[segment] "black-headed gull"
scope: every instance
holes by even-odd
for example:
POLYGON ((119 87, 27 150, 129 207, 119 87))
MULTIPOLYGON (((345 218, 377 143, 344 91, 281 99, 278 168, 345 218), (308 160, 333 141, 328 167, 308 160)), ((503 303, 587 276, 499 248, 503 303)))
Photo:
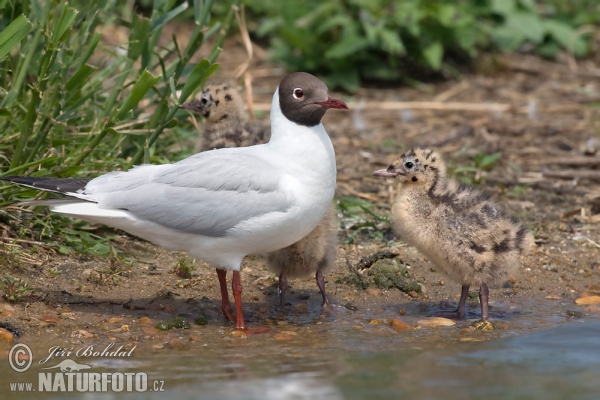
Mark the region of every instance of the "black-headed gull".
MULTIPOLYGON (((236 309, 236 329, 246 329, 241 302, 240 263, 247 254, 266 253, 288 246, 310 233, 327 212, 333 198, 336 181, 336 166, 333 146, 321 122, 321 118, 329 108, 347 109, 342 101, 329 97, 324 83, 310 74, 300 72, 287 75, 274 93, 271 110, 271 139, 267 144, 241 148, 231 148, 202 152, 174 164, 137 166, 126 172, 112 172, 88 181, 44 178, 6 177, 2 179, 40 189, 61 193, 68 197, 46 203, 54 211, 91 222, 110 225, 150 241, 169 250, 186 251, 192 256, 206 261, 217 268, 222 294, 222 311, 231 318, 231 310, 225 282, 226 269, 233 270, 232 286, 236 309)), ((43 205, 45 201, 37 201, 35 205, 43 205)))
MULTIPOLYGON (((233 85, 225 83, 216 83, 205 86, 199 97, 190 102, 182 104, 182 108, 190 109, 202 115, 205 119, 202 144, 202 150, 230 147, 242 147, 260 144, 267 142, 270 135, 270 127, 261 122, 248 120, 245 116, 243 99, 233 85)), ((333 204, 320 223, 306 236, 299 241, 282 249, 266 254, 267 267, 279 276, 279 292, 280 308, 285 307, 285 295, 287 288, 287 278, 303 277, 313 274, 315 278, 323 299, 322 306, 330 306, 326 293, 323 272, 334 266, 337 256, 337 241, 338 222, 333 204)))
POLYGON ((515 218, 510 216, 503 207, 491 200, 491 196, 446 177, 446 166, 441 156, 432 150, 415 149, 403 155, 386 169, 375 171, 375 176, 396 178, 400 185, 397 197, 392 206, 393 227, 403 240, 414 246, 452 279, 462 284, 461 297, 456 311, 439 313, 438 315, 464 319, 466 301, 470 285, 478 285, 482 320, 487 321, 489 292, 487 285, 505 282, 520 266, 519 256, 527 252, 533 243, 533 238, 528 229, 515 218))

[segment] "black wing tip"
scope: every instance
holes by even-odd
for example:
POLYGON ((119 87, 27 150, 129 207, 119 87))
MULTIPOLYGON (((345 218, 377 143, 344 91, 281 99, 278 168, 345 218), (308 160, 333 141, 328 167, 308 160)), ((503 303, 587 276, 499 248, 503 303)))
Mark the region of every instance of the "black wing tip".
POLYGON ((41 190, 46 190, 66 194, 76 192, 79 190, 84 189, 90 179, 68 178, 57 178, 39 177, 17 176, 7 176, 5 177, 0 177, 0 180, 7 181, 41 190))

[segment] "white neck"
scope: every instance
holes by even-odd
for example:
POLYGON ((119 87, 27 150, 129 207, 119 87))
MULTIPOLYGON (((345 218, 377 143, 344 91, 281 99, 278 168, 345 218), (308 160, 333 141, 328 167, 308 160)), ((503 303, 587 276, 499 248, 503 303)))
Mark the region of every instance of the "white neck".
POLYGON ((291 121, 283 115, 279 102, 279 88, 274 93, 271 109, 271 138, 267 145, 272 150, 286 158, 288 165, 297 164, 302 170, 302 174, 312 176, 312 180, 319 180, 321 185, 335 187, 336 172, 335 153, 330 139, 321 123, 313 127, 303 126, 291 121))

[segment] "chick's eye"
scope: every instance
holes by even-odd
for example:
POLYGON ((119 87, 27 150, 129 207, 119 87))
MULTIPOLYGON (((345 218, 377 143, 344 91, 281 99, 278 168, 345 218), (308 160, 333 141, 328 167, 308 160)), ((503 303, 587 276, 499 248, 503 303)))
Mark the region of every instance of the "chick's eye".
POLYGON ((294 98, 299 99, 303 98, 304 94, 302 89, 300 88, 296 88, 293 90, 293 94, 294 98))
POLYGON ((414 167, 414 164, 411 162, 406 162, 404 165, 406 169, 410 169, 414 167))

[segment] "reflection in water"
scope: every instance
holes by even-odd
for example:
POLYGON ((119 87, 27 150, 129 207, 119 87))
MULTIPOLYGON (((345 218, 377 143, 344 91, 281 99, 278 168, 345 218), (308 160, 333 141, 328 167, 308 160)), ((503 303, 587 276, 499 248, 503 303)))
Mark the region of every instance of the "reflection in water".
MULTIPOLYGON (((276 341, 273 334, 252 335, 245 339, 231 337, 228 327, 208 326, 201 328, 201 342, 191 342, 180 350, 167 349, 152 350, 153 341, 141 341, 133 359, 80 359, 76 361, 91 365, 94 372, 146 372, 150 381, 163 380, 165 392, 151 392, 143 394, 143 398, 156 399, 308 399, 357 400, 396 399, 521 399, 597 399, 600 392, 600 323, 597 314, 588 314, 588 320, 567 320, 564 312, 553 309, 542 313, 537 305, 529 312, 505 312, 500 329, 488 332, 470 330, 468 320, 451 327, 395 332, 384 323, 371 324, 373 313, 365 310, 334 318, 276 326, 273 330, 292 330, 295 334, 290 341, 276 341)), ((11 382, 37 381, 41 366, 36 364, 26 373, 19 374, 11 370, 6 363, 0 363, 0 390, 6 390, 11 382)), ((140 394, 110 393, 74 395, 87 399, 140 398, 140 394)), ((53 343, 39 343, 32 344, 35 354, 44 354, 53 343)), ((414 325, 421 316, 419 310, 408 310, 409 315, 402 318, 414 325)), ((30 393, 29 398, 66 398, 64 394, 30 393)), ((23 394, 2 392, 2 399, 27 398, 23 394)), ((383 319, 397 317, 393 309, 377 314, 383 319)), ((93 343, 98 346, 105 345, 106 338, 97 338, 93 343)), ((68 337, 60 346, 69 343, 68 337)))

